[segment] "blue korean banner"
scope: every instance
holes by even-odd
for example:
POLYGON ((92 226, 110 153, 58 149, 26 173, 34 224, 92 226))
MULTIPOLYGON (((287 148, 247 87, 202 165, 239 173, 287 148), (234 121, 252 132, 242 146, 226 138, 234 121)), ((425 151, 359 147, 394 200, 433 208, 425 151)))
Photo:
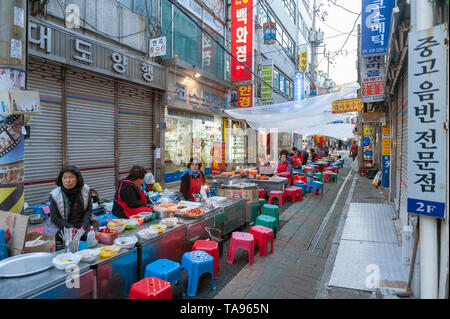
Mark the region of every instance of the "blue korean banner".
POLYGON ((395 0, 362 0, 361 35, 361 55, 364 56, 366 55, 383 54, 387 52, 387 47, 389 39, 390 22, 392 11, 395 5, 395 0))
POLYGON ((390 159, 390 155, 384 155, 386 156, 382 156, 382 186, 385 188, 389 188, 390 174, 390 164, 391 160, 390 159))
POLYGON ((304 72, 295 72, 294 79, 294 101, 301 100, 305 99, 304 94, 304 72))

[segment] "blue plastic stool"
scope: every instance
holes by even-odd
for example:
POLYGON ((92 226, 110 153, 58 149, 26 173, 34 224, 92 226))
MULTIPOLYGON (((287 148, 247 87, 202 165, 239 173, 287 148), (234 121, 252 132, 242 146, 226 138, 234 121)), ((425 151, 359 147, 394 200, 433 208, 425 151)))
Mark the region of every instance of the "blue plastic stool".
POLYGON ((165 259, 159 259, 149 264, 145 268, 145 273, 144 277, 155 277, 166 281, 171 283, 176 281, 180 283, 180 288, 183 298, 185 295, 183 289, 182 282, 181 267, 179 263, 171 260, 165 259))
POLYGON ((308 177, 306 178, 307 180, 306 192, 310 192, 312 187, 312 177, 308 177))
POLYGON ((197 291, 199 278, 205 273, 211 273, 211 279, 212 289, 216 290, 214 282, 214 258, 204 251, 197 250, 193 251, 184 253, 182 257, 181 268, 186 270, 188 274, 188 284, 187 295, 192 297, 197 295, 197 291))
POLYGON ((0 260, 2 260, 8 258, 8 253, 6 243, 5 233, 3 228, 0 228, 0 260))
POLYGON ((324 188, 323 182, 315 181, 313 181, 312 184, 313 190, 312 188, 312 193, 316 194, 316 191, 320 189, 321 189, 321 193, 323 194, 324 188))
POLYGON ((293 169, 292 171, 294 175, 295 173, 302 174, 303 173, 303 169, 293 169))
POLYGON ((306 184, 302 182, 296 182, 295 181, 294 186, 299 187, 303 188, 302 189, 302 196, 304 196, 306 192, 307 184, 306 184))

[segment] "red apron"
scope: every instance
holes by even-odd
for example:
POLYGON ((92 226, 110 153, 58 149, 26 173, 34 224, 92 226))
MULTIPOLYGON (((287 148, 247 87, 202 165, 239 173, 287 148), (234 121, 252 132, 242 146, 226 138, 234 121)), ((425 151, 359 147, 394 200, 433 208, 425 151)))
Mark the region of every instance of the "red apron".
POLYGON ((128 180, 125 180, 121 182, 118 192, 118 200, 115 201, 122 207, 124 212, 127 217, 128 218, 129 218, 134 215, 144 212, 152 212, 152 211, 149 207, 145 207, 131 208, 123 201, 122 201, 120 193, 122 186, 126 183, 132 185, 137 188, 139 192, 141 197, 138 202, 147 203, 147 199, 144 192, 140 190, 138 186, 132 181, 128 180))
POLYGON ((297 155, 296 157, 295 155, 291 157, 293 161, 293 166, 296 167, 300 165, 300 161, 297 157, 297 155))
POLYGON ((200 178, 196 179, 193 179, 191 175, 189 173, 190 181, 189 198, 193 201, 195 201, 193 195, 194 194, 199 194, 200 192, 201 187, 203 184, 203 178, 200 172, 200 178))
MULTIPOLYGON (((287 165, 289 164, 285 163, 285 164, 280 163, 279 165, 278 163, 277 173, 282 173, 287 172, 287 165)), ((288 176, 287 176, 289 184, 289 186, 292 182, 292 173, 288 176)))

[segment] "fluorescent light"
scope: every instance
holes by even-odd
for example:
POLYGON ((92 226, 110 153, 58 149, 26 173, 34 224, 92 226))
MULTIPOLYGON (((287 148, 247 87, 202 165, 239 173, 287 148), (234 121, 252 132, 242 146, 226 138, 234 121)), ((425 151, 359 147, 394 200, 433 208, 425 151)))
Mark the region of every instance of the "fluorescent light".
POLYGON ((195 76, 197 78, 201 76, 199 73, 196 73, 195 76))

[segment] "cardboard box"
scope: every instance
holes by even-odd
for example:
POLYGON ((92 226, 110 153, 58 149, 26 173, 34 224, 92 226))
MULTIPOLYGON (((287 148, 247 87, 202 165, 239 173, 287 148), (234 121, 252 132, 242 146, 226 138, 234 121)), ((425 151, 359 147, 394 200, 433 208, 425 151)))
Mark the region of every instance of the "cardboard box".
POLYGON ((56 250, 56 246, 55 237, 53 236, 48 235, 44 235, 40 233, 34 232, 26 234, 26 237, 25 242, 35 240, 41 236, 43 237, 39 240, 48 241, 47 243, 31 247, 26 247, 24 246, 23 252, 24 254, 28 253, 43 252, 53 252, 56 250))
POLYGON ((3 211, 0 210, 0 228, 3 228, 5 230, 5 234, 9 233, 11 237, 7 243, 8 255, 10 257, 22 254, 24 247, 25 241, 28 225, 28 221, 29 217, 25 215, 3 211))
POLYGON ((257 187, 253 187, 251 188, 219 188, 217 191, 217 195, 220 196, 238 199, 245 199, 249 205, 258 202, 258 192, 257 187))

